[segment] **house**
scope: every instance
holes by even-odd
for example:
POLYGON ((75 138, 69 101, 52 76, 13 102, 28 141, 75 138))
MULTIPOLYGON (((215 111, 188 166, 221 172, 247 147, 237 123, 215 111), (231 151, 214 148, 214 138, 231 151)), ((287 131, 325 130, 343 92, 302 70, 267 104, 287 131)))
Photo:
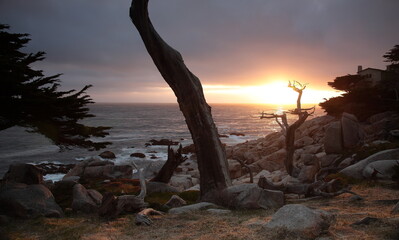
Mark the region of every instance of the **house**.
POLYGON ((389 70, 388 65, 387 70, 383 70, 374 68, 369 68, 363 69, 362 66, 358 66, 358 70, 357 73, 361 78, 360 82, 357 85, 361 84, 362 86, 373 87, 375 86, 382 81, 383 81, 396 78, 397 80, 398 78, 398 74, 394 72, 389 70))

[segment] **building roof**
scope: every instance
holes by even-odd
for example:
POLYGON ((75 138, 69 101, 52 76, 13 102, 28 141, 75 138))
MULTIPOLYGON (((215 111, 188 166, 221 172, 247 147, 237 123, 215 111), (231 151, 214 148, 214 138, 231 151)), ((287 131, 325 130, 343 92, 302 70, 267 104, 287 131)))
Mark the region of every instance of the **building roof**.
POLYGON ((383 70, 374 68, 366 68, 358 72, 359 73, 363 72, 367 70, 372 70, 377 71, 384 72, 387 70, 383 70))

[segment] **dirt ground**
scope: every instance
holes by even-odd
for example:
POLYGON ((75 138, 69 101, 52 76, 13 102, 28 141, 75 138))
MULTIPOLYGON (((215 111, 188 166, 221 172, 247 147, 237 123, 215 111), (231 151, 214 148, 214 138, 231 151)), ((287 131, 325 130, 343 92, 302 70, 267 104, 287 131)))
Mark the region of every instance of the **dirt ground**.
MULTIPOLYGON (((41 239, 62 240, 80 239, 85 240, 116 240, 139 239, 143 240, 162 239, 176 239, 180 240, 197 239, 203 240, 220 239, 232 240, 245 239, 299 239, 296 235, 282 231, 272 232, 263 229, 261 224, 269 220, 274 212, 273 210, 242 210, 223 215, 216 215, 205 212, 200 212, 178 215, 166 215, 153 219, 152 226, 135 226, 134 221, 134 215, 127 215, 109 222, 101 220, 94 216, 83 216, 71 215, 61 219, 49 219, 43 218, 31 220, 13 220, 8 224, 2 227, 0 240, 4 239, 21 240, 37 240, 41 239)), ((352 190, 362 196, 365 200, 355 201, 350 200, 352 195, 345 194, 329 199, 318 199, 305 201, 301 200, 289 200, 288 203, 300 203, 308 206, 325 210, 335 215, 336 219, 330 227, 328 232, 322 235, 323 239, 399 239, 399 215, 391 215, 391 210, 399 199, 399 190, 391 185, 369 183, 353 186, 352 190), (368 224, 353 226, 351 224, 366 217, 371 217, 382 219, 368 224)))

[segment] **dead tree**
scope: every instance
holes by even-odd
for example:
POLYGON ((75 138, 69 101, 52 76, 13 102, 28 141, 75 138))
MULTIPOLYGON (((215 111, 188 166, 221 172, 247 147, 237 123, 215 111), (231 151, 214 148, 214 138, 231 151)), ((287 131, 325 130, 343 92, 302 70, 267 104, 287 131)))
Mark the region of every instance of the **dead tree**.
POLYGON ((169 146, 168 147, 168 158, 167 160, 161 169, 158 173, 151 181, 154 182, 158 182, 169 183, 170 180, 175 170, 180 164, 186 160, 187 160, 187 157, 183 156, 182 153, 182 145, 180 145, 180 146, 176 152, 169 146))
POLYGON ((210 107, 207 103, 204 96, 202 86, 199 79, 193 74, 189 70, 184 63, 182 56, 165 42, 159 35, 154 28, 150 20, 148 12, 148 4, 149 0, 132 0, 130 11, 130 16, 142 39, 148 52, 164 79, 168 84, 176 95, 179 106, 184 116, 196 148, 196 152, 200 176, 201 200, 212 200, 215 192, 216 193, 231 185, 226 155, 218 136, 218 132, 213 120, 210 107))
POLYGON ((262 112, 260 117, 261 119, 268 118, 274 118, 281 128, 285 138, 286 156, 284 162, 285 167, 288 174, 292 176, 293 172, 293 157, 295 149, 294 145, 295 141, 295 132, 306 120, 310 115, 314 113, 315 107, 309 108, 301 108, 301 99, 303 91, 306 87, 306 84, 302 84, 296 81, 290 82, 288 86, 298 93, 297 103, 297 107, 295 109, 283 112, 278 114, 271 114, 262 112), (298 118, 293 124, 289 125, 287 119, 286 113, 295 114, 293 115, 298 115, 298 118))

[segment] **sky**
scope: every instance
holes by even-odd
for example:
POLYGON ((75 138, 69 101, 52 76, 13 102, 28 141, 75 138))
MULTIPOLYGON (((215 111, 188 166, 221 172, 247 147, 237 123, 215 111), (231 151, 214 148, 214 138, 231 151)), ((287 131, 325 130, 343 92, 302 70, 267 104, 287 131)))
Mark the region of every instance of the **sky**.
MULTIPOLYGON (((317 102, 338 94, 326 84, 336 77, 356 73, 357 66, 385 69, 386 64, 381 56, 399 42, 399 0, 393 0, 207 0, 150 0, 149 7, 151 21, 164 40, 181 53, 188 68, 201 80, 207 101, 211 103, 290 103, 296 100, 296 93, 287 87, 287 81, 294 80, 308 84, 303 96, 303 102, 317 102)), ((0 0, 0 23, 11 25, 10 32, 29 33, 32 40, 23 51, 30 52, 43 51, 47 53, 45 60, 33 66, 43 70, 46 75, 61 73, 62 89, 79 89, 88 84, 94 85, 87 93, 97 102, 176 102, 176 98, 157 70, 145 49, 142 40, 131 22, 128 14, 131 1, 125 0, 112 1, 108 0, 37 0, 33 1, 19 0, 0 0)))

